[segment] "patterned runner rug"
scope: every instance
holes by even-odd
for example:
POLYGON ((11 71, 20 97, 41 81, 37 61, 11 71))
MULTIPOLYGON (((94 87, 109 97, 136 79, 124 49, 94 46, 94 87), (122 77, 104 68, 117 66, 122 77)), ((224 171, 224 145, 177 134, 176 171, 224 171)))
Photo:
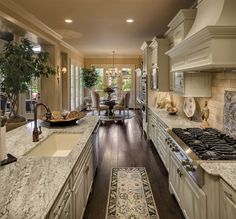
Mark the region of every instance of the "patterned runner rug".
POLYGON ((144 167, 124 167, 120 168, 112 168, 107 208, 106 219, 159 219, 157 210, 150 185, 146 170, 144 167))

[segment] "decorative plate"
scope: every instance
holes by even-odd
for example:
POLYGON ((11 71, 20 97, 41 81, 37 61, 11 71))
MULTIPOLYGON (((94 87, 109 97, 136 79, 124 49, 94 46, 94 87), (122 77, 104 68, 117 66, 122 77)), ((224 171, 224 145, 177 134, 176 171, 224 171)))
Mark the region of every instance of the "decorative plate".
POLYGON ((193 117, 194 113, 195 115, 196 109, 196 103, 194 98, 192 97, 186 97, 184 101, 183 108, 183 110, 186 116, 189 118, 193 117))

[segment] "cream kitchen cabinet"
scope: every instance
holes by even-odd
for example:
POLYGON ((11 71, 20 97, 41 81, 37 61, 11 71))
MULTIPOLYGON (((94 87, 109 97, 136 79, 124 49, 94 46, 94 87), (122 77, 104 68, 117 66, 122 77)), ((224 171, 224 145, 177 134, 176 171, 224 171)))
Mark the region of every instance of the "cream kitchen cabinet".
POLYGON ((150 75, 149 79, 149 83, 150 85, 156 84, 155 88, 153 86, 153 89, 160 91, 169 91, 169 58, 165 53, 168 51, 169 47, 169 40, 164 38, 160 38, 154 37, 152 40, 151 44, 149 46, 151 50, 151 72, 147 74, 150 75), (154 84, 153 80, 155 80, 154 84))
POLYGON ((67 218, 72 219, 73 217, 73 212, 72 207, 73 209, 72 202, 72 192, 71 187, 72 181, 72 177, 70 176, 68 180, 66 182, 58 197, 50 211, 49 214, 47 218, 52 219, 64 219, 65 214, 67 218))
POLYGON ((84 170, 82 170, 77 179, 73 189, 73 195, 74 213, 75 217, 74 218, 78 219, 82 219, 84 211, 85 211, 85 185, 84 170))
POLYGON ((65 208, 64 206, 62 213, 60 217, 60 219, 69 219, 73 218, 73 211, 72 202, 72 198, 71 193, 65 204, 65 208))
POLYGON ((73 168, 70 175, 67 180, 62 189, 56 200, 47 217, 49 219, 82 219, 92 186, 93 180, 93 141, 92 136, 89 139, 80 156, 73 168))
POLYGON ((182 165, 173 153, 170 158, 169 175, 169 185, 170 191, 176 198, 179 204, 186 219, 206 219, 206 196, 202 189, 200 189, 194 181, 190 177, 182 166, 182 165))
POLYGON ((220 183, 220 219, 235 219, 236 217, 236 192, 226 183, 221 178, 220 183))
POLYGON ((183 186, 182 195, 181 199, 182 199, 183 212, 185 216, 185 218, 194 219, 206 219, 206 195, 190 177, 190 176, 184 173, 183 176, 183 186))
POLYGON ((85 180, 85 205, 86 205, 90 194, 91 188, 92 190, 93 176, 93 158, 92 153, 90 153, 88 158, 85 164, 85 170, 84 172, 85 176, 84 174, 85 180))
POLYGON ((181 96, 188 97, 210 97, 211 95, 211 75, 210 73, 200 72, 196 73, 178 72, 173 72, 173 92, 181 96))
POLYGON ((174 195, 176 199, 179 204, 180 206, 181 204, 181 199, 183 187, 183 179, 181 178, 182 176, 183 175, 181 166, 177 159, 174 159, 176 158, 172 156, 170 157, 169 172, 169 189, 171 194, 175 194, 174 195))
POLYGON ((166 130, 165 132, 166 127, 165 127, 157 116, 149 109, 148 118, 148 125, 149 137, 152 141, 159 155, 168 171, 168 167, 169 163, 167 153, 168 155, 168 150, 165 142, 166 136, 166 130))

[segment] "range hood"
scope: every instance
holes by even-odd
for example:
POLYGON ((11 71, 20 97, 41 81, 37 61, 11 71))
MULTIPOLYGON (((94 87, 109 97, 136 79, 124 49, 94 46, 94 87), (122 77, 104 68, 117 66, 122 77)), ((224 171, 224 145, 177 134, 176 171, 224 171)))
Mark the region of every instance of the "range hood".
POLYGON ((236 69, 236 0, 198 0, 197 11, 196 17, 190 30, 182 42, 172 48, 165 53, 170 57, 171 65, 171 71, 201 71, 218 69, 236 69))

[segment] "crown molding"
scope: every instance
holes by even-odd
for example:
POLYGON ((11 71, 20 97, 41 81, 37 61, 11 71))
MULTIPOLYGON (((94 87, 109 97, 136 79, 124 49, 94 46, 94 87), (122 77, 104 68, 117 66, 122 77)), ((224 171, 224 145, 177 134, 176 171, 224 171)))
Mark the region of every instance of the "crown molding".
POLYGON ((0 5, 2 4, 5 7, 24 20, 25 20, 31 24, 31 25, 36 27, 38 29, 35 29, 31 27, 9 15, 4 12, 0 12, 1 15, 7 20, 26 30, 27 30, 35 34, 39 37, 43 39, 44 39, 50 43, 55 45, 55 41, 59 42, 60 45, 77 54, 83 58, 84 57, 82 53, 74 47, 64 41, 63 42, 63 37, 55 31, 42 22, 33 15, 17 4, 11 0, 1 0, 0 5), (44 36, 43 32, 44 33, 46 34, 44 36), (43 33, 40 32, 42 31, 43 33))
POLYGON ((20 17, 26 20, 31 23, 32 23, 32 25, 36 26, 41 30, 45 32, 54 38, 60 41, 62 40, 62 36, 53 30, 38 19, 30 13, 17 4, 11 0, 1 0, 1 4, 3 5, 10 10, 20 17))
POLYGON ((181 9, 176 15, 170 22, 168 25, 169 28, 174 29, 184 21, 187 20, 194 20, 196 15, 197 10, 195 9, 181 9))
POLYGON ((144 41, 141 47, 141 50, 145 50, 148 46, 149 48, 149 46, 151 42, 152 41, 144 41))
MULTIPOLYGON (((85 55, 84 58, 87 59, 111 59, 113 58, 112 55, 85 55)), ((139 59, 141 55, 141 54, 139 55, 115 55, 115 59, 139 59)))
POLYGON ((82 58, 84 58, 84 54, 82 53, 74 47, 67 43, 68 42, 62 41, 61 40, 60 45, 73 52, 77 54, 82 58))

